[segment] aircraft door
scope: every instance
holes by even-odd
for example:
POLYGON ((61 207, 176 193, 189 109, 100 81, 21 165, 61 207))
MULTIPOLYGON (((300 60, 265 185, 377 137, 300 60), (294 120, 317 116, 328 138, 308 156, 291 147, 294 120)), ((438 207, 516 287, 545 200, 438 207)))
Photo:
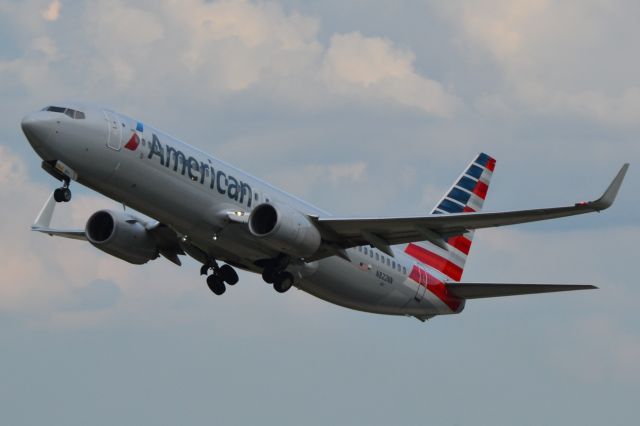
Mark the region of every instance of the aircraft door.
POLYGON ((107 135, 107 146, 115 150, 120 150, 122 142, 122 126, 114 113, 105 110, 104 112, 105 118, 107 125, 108 130, 107 135))
POLYGON ((417 301, 421 301, 426 293, 427 287, 427 274, 422 268, 418 267, 419 275, 419 285, 416 293, 415 298, 417 301))

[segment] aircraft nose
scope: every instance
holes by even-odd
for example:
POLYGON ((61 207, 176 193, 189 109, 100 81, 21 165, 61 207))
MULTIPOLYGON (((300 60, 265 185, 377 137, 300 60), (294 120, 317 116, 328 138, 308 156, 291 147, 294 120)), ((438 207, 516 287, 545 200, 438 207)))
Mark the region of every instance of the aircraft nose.
POLYGON ((42 146, 47 140, 51 131, 51 123, 49 119, 42 114, 42 112, 36 112, 38 113, 33 113, 26 116, 22 119, 21 126, 23 132, 31 144, 34 145, 42 146))

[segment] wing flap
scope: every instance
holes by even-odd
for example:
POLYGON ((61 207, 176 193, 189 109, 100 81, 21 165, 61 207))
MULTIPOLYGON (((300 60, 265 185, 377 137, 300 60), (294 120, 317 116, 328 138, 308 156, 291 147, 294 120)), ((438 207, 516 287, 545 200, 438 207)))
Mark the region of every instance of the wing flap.
POLYGON ((591 285, 572 285, 550 284, 507 284, 485 283, 452 283, 450 284, 445 284, 448 294, 452 296, 464 299, 470 299, 487 298, 509 296, 555 292, 581 290, 596 289, 598 287, 591 285))

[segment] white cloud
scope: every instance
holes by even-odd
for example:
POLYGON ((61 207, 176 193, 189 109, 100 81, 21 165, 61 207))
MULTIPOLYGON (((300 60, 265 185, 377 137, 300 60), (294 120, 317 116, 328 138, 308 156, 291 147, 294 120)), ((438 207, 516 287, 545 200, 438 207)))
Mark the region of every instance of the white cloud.
POLYGON ((548 116, 556 116, 566 114, 597 120, 605 124, 635 126, 640 122, 640 87, 637 83, 640 61, 635 53, 634 13, 624 13, 625 6, 601 1, 565 2, 552 2, 544 0, 494 0, 487 2, 464 1, 442 5, 452 22, 461 28, 460 46, 473 52, 480 47, 491 54, 504 76, 504 83, 497 93, 482 94, 475 105, 484 113, 504 115, 506 111, 522 110, 548 116))
MULTIPOLYGON (((366 37, 358 33, 335 34, 327 47, 319 40, 319 20, 293 12, 286 12, 276 3, 233 0, 206 2, 195 0, 128 3, 116 0, 93 2, 69 12, 68 20, 80 23, 66 29, 36 27, 25 32, 38 41, 28 53, 9 61, 0 62, 0 71, 22 82, 31 93, 64 93, 73 96, 113 99, 144 99, 148 102, 173 102, 170 90, 180 91, 199 101, 219 102, 240 92, 254 90, 257 97, 268 93, 271 101, 318 108, 339 101, 396 105, 415 109, 429 115, 449 116, 455 111, 458 100, 439 83, 420 74, 413 66, 414 55, 410 50, 397 48, 390 40, 378 37, 366 37), (34 50, 46 56, 38 60, 32 58, 34 50)), ((14 11, 17 19, 26 19, 29 12, 27 8, 14 11)), ((59 6, 54 2, 47 11, 59 12, 59 6)))
POLYGON ((332 37, 330 45, 324 57, 323 71, 328 87, 336 93, 392 99, 400 104, 420 109, 428 113, 441 116, 448 116, 453 113, 457 100, 446 92, 440 83, 418 75, 413 66, 414 56, 413 52, 396 49, 388 39, 373 37, 365 37, 358 32, 346 34, 337 34, 332 37))
POLYGON ((366 163, 359 161, 350 163, 312 164, 307 164, 300 167, 288 168, 280 170, 269 177, 275 184, 286 188, 293 193, 304 196, 306 196, 312 191, 318 188, 324 188, 328 185, 335 187, 339 187, 363 181, 366 177, 367 169, 366 163))
POLYGON ((53 0, 49 5, 42 13, 42 15, 45 20, 50 22, 58 20, 60 13, 62 4, 60 0, 53 0))

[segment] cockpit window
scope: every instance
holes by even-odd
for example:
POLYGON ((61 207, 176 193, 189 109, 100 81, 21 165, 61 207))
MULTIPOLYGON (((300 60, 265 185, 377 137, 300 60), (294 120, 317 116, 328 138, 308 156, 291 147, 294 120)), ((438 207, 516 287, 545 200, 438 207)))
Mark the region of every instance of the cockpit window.
POLYGON ((46 108, 46 111, 56 112, 60 113, 64 113, 66 109, 67 108, 54 106, 50 106, 46 108))
POLYGON ((47 111, 59 113, 63 113, 70 117, 70 118, 77 119, 85 119, 85 115, 83 112, 68 108, 61 107, 55 106, 49 106, 45 108, 42 110, 47 111))

